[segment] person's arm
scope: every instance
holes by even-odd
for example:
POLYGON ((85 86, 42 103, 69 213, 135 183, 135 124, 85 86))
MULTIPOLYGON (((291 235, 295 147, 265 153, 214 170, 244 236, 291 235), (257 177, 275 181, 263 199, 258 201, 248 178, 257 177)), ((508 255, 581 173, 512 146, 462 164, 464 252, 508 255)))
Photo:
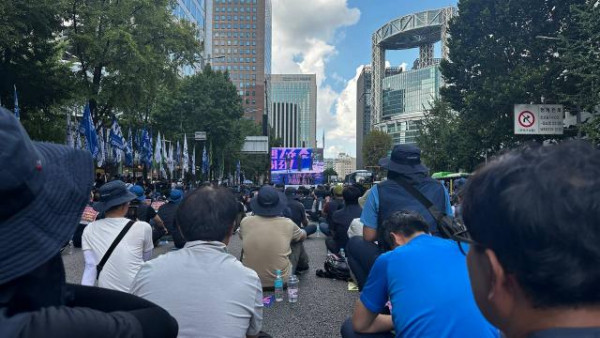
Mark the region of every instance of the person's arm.
POLYGON ((165 233, 165 235, 168 234, 168 230, 165 225, 164 223, 158 214, 157 212, 153 218, 153 219, 156 225, 161 228, 164 229, 165 233))
POLYGON ((361 333, 375 333, 391 331, 394 327, 391 315, 386 315, 374 313, 368 310, 359 298, 356 303, 354 312, 352 318, 353 327, 354 331, 361 333))
POLYGON ((144 261, 148 261, 152 258, 153 250, 154 247, 152 235, 152 230, 151 226, 147 223, 143 222, 144 226, 145 226, 144 231, 143 253, 142 257, 144 261))
POLYGON ((96 267, 98 262, 97 261, 95 255, 92 250, 84 250, 83 252, 84 256, 85 264, 81 282, 82 285, 90 286, 94 286, 97 276, 97 269, 96 267))
POLYGON ((305 240, 307 238, 307 234, 306 231, 297 226, 296 224, 291 221, 290 222, 292 225, 293 223, 293 229, 292 242, 297 242, 305 240))
POLYGON ((361 221, 363 224, 363 239, 366 241, 372 242, 377 240, 377 232, 378 218, 378 193, 377 186, 374 186, 370 191, 362 211, 361 216, 361 221))
POLYGON ((246 338, 254 338, 258 336, 262 327, 263 319, 263 299, 262 286, 260 280, 256 275, 256 291, 254 303, 254 309, 246 334, 246 338))

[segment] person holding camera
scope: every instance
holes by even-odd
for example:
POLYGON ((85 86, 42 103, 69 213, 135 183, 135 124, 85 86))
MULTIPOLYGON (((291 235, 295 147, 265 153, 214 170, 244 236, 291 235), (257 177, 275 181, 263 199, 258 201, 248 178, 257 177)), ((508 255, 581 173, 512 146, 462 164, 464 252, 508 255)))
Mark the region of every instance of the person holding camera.
POLYGON ((129 191, 123 181, 115 180, 105 184, 99 189, 100 199, 98 203, 94 204, 94 210, 105 214, 105 218, 91 223, 85 229, 82 238, 82 248, 85 260, 85 267, 81 281, 82 285, 93 285, 98 279, 98 286, 121 291, 128 292, 136 274, 143 263, 151 258, 153 249, 152 230, 150 224, 142 221, 131 220, 125 217, 129 212, 130 204, 137 196, 129 191), (112 251, 108 249, 114 247, 112 251))

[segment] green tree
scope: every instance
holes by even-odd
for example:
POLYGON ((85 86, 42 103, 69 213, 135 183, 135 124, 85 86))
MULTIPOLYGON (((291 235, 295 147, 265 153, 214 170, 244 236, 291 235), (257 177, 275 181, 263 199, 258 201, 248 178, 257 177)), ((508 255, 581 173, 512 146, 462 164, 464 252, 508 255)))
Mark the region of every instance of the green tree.
POLYGON ((213 71, 210 66, 206 66, 202 73, 184 78, 178 87, 167 96, 161 99, 154 110, 152 118, 154 128, 162 132, 168 139, 181 139, 184 134, 190 135, 197 131, 207 131, 207 151, 211 151, 211 160, 213 173, 233 172, 245 137, 244 131, 246 124, 240 121, 243 115, 243 107, 235 86, 230 80, 227 73, 213 71))
POLYGON ((338 176, 338 174, 335 170, 334 168, 329 167, 324 170, 323 175, 325 176, 326 180, 326 182, 329 182, 331 176, 338 176))
POLYGON ((440 100, 436 100, 426 114, 420 125, 419 135, 417 139, 417 142, 422 152, 422 161, 429 167, 432 172, 443 171, 454 171, 460 167, 458 157, 461 134, 459 127, 459 120, 457 114, 451 110, 448 104, 440 100))
POLYGON ((460 15, 452 20, 449 31, 449 43, 450 61, 443 61, 441 67, 447 86, 442 89, 442 96, 458 114, 460 121, 460 128, 464 135, 466 150, 474 161, 479 162, 489 153, 493 153, 532 137, 516 137, 513 133, 513 104, 534 102, 539 103, 543 96, 547 102, 561 103, 561 99, 556 93, 557 79, 563 70, 558 61, 558 46, 538 37, 543 36, 556 36, 572 21, 570 6, 582 3, 586 0, 541 0, 519 1, 461 0, 458 4, 460 15))
POLYGON ((376 130, 372 130, 365 138, 362 150, 365 166, 365 167, 374 166, 378 166, 378 161, 382 158, 387 156, 392 147, 392 137, 386 133, 382 131, 376 130))
POLYGON ((65 25, 64 33, 69 47, 69 54, 78 67, 77 74, 83 97, 88 98, 95 120, 103 119, 117 111, 122 112, 141 111, 146 119, 154 106, 156 97, 162 85, 174 86, 178 71, 185 65, 193 65, 197 63, 201 47, 196 39, 197 29, 186 20, 176 20, 172 13, 176 2, 171 0, 88 1, 72 0, 61 0, 67 2, 68 8, 63 18, 65 25))
POLYGON ((63 23, 60 16, 64 8, 60 2, 44 0, 36 1, 22 0, 0 1, 0 16, 3 20, 0 30, 0 100, 5 107, 14 109, 14 86, 17 87, 22 122, 33 139, 60 142, 64 142, 65 130, 64 109, 59 109, 60 105, 67 103, 71 99, 74 88, 73 76, 68 64, 60 60, 65 47, 56 34, 60 31, 63 23))

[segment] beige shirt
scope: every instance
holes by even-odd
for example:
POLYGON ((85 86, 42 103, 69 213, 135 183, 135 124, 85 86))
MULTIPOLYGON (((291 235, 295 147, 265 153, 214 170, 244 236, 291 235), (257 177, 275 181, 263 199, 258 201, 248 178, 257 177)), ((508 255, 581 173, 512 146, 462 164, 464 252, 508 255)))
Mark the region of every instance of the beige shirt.
POLYGON ((243 258, 243 264, 257 272, 263 287, 273 287, 276 276, 276 270, 281 270, 285 281, 292 271, 292 265, 288 257, 291 253, 291 242, 301 240, 303 236, 303 231, 294 223, 289 219, 281 217, 273 217, 251 216, 243 219, 240 226, 240 237, 242 238, 243 258))

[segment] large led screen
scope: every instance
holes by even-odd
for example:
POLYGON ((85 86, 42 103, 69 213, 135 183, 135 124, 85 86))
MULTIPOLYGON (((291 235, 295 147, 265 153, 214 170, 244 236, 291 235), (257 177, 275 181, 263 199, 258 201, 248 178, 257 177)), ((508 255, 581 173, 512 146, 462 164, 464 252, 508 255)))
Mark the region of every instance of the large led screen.
POLYGON ((324 180, 323 174, 324 168, 324 163, 316 158, 312 148, 272 148, 271 153, 271 182, 289 185, 309 185, 322 184, 324 180))

